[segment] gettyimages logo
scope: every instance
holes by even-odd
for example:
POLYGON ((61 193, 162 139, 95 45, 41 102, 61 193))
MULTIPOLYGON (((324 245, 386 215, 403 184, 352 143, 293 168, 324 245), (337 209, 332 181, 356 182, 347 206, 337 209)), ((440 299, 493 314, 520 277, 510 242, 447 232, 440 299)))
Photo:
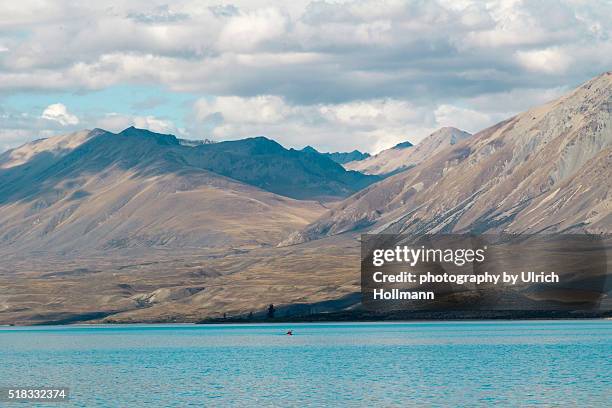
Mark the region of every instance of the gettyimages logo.
POLYGON ((362 287, 362 303, 366 309, 374 311, 409 310, 586 310, 593 311, 612 310, 610 299, 610 253, 612 241, 609 236, 593 235, 470 235, 446 234, 418 236, 381 234, 377 235, 362 235, 361 279, 362 287))

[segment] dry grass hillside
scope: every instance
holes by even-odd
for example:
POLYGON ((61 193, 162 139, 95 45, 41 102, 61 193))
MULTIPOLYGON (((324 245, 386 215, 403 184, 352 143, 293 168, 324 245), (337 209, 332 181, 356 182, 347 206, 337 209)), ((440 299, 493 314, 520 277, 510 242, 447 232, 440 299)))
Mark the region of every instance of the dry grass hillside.
POLYGON ((612 73, 606 73, 581 86, 566 96, 518 115, 483 131, 433 155, 411 169, 369 187, 349 198, 300 233, 294 235, 287 243, 296 243, 351 231, 422 233, 443 232, 496 232, 529 233, 552 232, 612 232, 610 174, 612 161, 612 73))
POLYGON ((374 156, 358 161, 354 161, 344 164, 345 168, 362 172, 366 174, 387 175, 391 175, 413 167, 419 163, 466 138, 471 137, 470 133, 451 127, 445 127, 436 131, 414 146, 408 144, 401 144, 390 149, 385 150, 374 156))
MULTIPOLYGON (((216 169, 226 169, 225 175, 213 171, 202 157, 181 154, 175 139, 155 134, 121 138, 128 146, 105 143, 118 135, 81 136, 82 142, 71 145, 48 143, 52 148, 31 147, 1 156, 0 182, 0 323, 183 321, 263 312, 269 303, 286 308, 303 306, 316 311, 342 309, 356 305, 355 293, 359 291, 359 243, 355 236, 362 232, 510 232, 527 233, 558 232, 612 233, 612 204, 610 179, 612 166, 612 72, 593 79, 562 98, 519 115, 434 152, 409 169, 367 187, 329 209, 313 200, 297 200, 271 192, 265 184, 249 185, 246 181, 273 183, 249 174, 250 159, 238 162, 249 166, 227 167, 220 148, 211 156, 219 159, 216 169), (275 246, 285 236, 284 246, 275 246)), ((298 180, 320 181, 326 190, 341 185, 354 174, 326 180, 314 172, 298 180)), ((283 152, 288 168, 297 169, 318 158, 283 152)), ((285 168, 277 163, 266 171, 285 168)), ((309 185, 316 191, 318 181, 309 185)))

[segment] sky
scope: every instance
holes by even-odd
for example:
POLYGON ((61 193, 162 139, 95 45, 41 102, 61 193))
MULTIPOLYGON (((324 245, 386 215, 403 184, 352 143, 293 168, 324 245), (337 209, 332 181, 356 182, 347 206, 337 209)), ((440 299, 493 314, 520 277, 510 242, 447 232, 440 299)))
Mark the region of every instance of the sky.
POLYGON ((0 152, 34 139, 95 127, 117 132, 132 125, 189 139, 227 140, 262 135, 275 139, 287 147, 301 148, 309 144, 322 151, 378 151, 406 140, 417 142, 439 127, 451 125, 474 133, 524 110, 556 98, 585 81, 612 68, 612 0, 477 1, 461 0, 249 1, 106 1, 102 2, 21 0, 0 2, 0 152))

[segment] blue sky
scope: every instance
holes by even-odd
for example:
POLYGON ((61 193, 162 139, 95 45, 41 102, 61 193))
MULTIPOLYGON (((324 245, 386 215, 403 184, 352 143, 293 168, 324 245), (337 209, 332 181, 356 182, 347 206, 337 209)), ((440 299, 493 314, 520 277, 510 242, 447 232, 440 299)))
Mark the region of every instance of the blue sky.
POLYGON ((179 93, 168 91, 165 87, 154 84, 147 85, 141 84, 118 84, 96 90, 37 91, 15 92, 2 98, 3 106, 7 106, 18 112, 27 112, 34 115, 38 112, 43 112, 48 106, 59 102, 70 108, 70 112, 80 118, 88 119, 95 122, 99 117, 99 113, 103 112, 108 115, 114 113, 130 116, 153 116, 162 120, 172 121, 178 128, 185 128, 186 114, 194 103, 201 95, 184 92, 179 93))
POLYGON ((251 1, 128 1, 90 2, 25 0, 0 3, 0 151, 34 139, 96 126, 115 131, 134 125, 187 138, 225 140, 265 134, 292 148, 312 145, 324 151, 360 149, 373 152, 406 140, 416 142, 440 126, 453 126, 475 132, 528 108, 546 102, 612 67, 612 4, 608 1, 551 0, 537 1, 499 0, 485 1, 455 0, 251 1))

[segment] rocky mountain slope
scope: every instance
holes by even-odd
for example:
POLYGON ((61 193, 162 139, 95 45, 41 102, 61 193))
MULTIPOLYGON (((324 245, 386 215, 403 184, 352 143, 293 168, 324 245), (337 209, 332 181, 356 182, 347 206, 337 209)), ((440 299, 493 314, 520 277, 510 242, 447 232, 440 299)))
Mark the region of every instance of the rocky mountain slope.
POLYGON ((612 203, 610 177, 612 166, 612 73, 608 72, 591 80, 567 95, 545 105, 532 109, 500 123, 435 154, 411 169, 393 176, 350 197, 300 233, 293 235, 287 243, 295 243, 350 231, 424 233, 441 232, 477 232, 500 231, 519 233, 558 232, 612 232, 612 203))
POLYGON ((257 137, 240 140, 214 143, 198 146, 193 149, 182 149, 181 158, 187 165, 205 169, 281 195, 299 199, 336 199, 345 197, 380 179, 377 175, 365 175, 356 171, 348 171, 330 158, 317 152, 286 149, 275 141, 262 137, 257 137))
POLYGON ((436 131, 414 146, 409 142, 404 142, 364 160, 351 162, 344 164, 346 169, 359 171, 368 174, 375 174, 383 176, 389 176, 413 167, 422 161, 438 153, 442 150, 454 145, 460 141, 471 136, 470 133, 451 127, 445 127, 436 131))
MULTIPOLYGON (((277 172, 303 168, 309 161, 320 162, 318 157, 300 156, 270 141, 256 139, 237 142, 184 146, 173 136, 130 128, 116 135, 99 129, 31 143, 2 155, 0 174, 0 254, 14 254, 38 252, 70 255, 92 251, 126 250, 135 255, 153 248, 207 248, 254 247, 273 244, 290 231, 305 225, 323 212, 325 208, 315 201, 301 201, 279 195, 225 176, 221 172, 264 186, 277 180, 290 182, 289 175, 274 177, 273 168, 249 177, 249 171, 257 172, 264 166, 256 163, 263 156, 271 156, 270 145, 278 152, 277 172)), ((307 191, 336 191, 326 179, 310 172, 303 177, 296 176, 295 182, 304 182, 307 191)), ((341 166, 324 158, 324 163, 335 169, 341 166)), ((291 185, 279 184, 282 188, 289 189, 291 185)), ((339 174, 351 174, 340 168, 339 174)))
MULTIPOLYGON (((2 156, 0 175, 0 323, 135 322, 192 322, 205 318, 263 313, 271 302, 281 311, 301 307, 313 313, 352 307, 359 301, 360 277, 358 232, 508 231, 513 232, 612 232, 610 173, 612 169, 612 74, 607 73, 585 84, 563 98, 525 112, 440 151, 407 170, 372 185, 341 202, 324 215, 320 203, 290 199, 204 168, 203 154, 170 136, 130 130, 123 135, 97 131, 75 146, 32 150, 32 146, 2 156), (289 246, 278 247, 273 244, 296 228, 289 246)), ((265 157, 278 147, 265 141, 252 140, 236 146, 231 159, 240 164, 235 170, 219 159, 224 147, 209 154, 216 169, 248 180, 249 174, 241 166, 257 165, 243 156, 265 157)), ((296 153, 287 152, 284 161, 296 153)))
POLYGON ((301 150, 307 152, 318 153, 322 155, 326 156, 337 163, 342 164, 354 161, 358 161, 366 159, 372 156, 368 152, 363 153, 358 150, 354 150, 350 152, 320 152, 310 146, 307 146, 301 150))
POLYGON ((31 165, 35 157, 39 162, 41 166, 47 165, 52 161, 61 157, 79 146, 97 133, 86 130, 82 131, 45 139, 39 139, 21 146, 17 148, 6 151, 0 154, 0 169, 7 169, 25 164, 31 165))

